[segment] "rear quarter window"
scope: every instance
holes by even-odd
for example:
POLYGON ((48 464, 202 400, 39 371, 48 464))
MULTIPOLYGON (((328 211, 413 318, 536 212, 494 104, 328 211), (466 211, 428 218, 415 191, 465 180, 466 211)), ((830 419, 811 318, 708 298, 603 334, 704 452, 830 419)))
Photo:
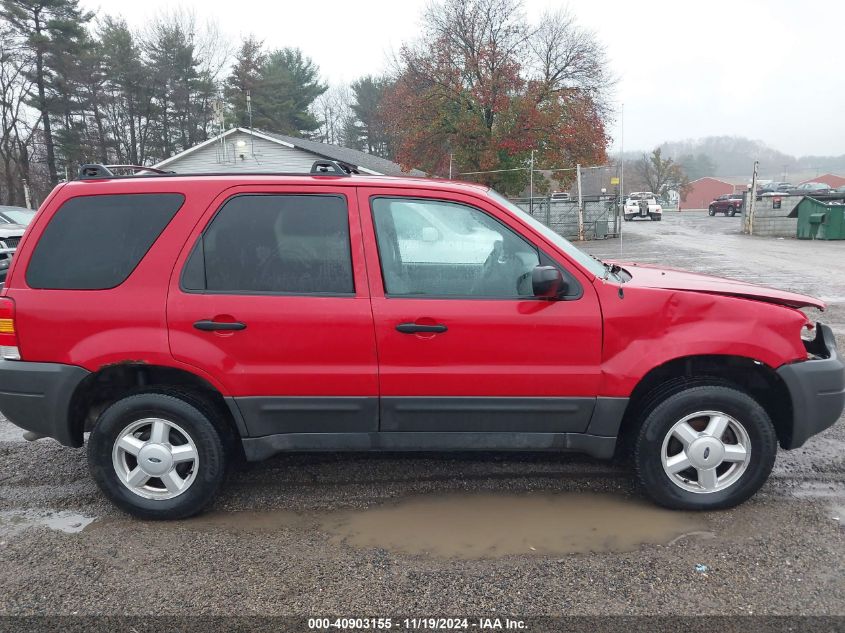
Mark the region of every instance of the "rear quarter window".
POLYGON ((125 281, 172 219, 184 202, 183 194, 138 194, 83 196, 67 200, 55 213, 37 243, 26 271, 26 283, 32 288, 94 290, 114 288, 125 281))

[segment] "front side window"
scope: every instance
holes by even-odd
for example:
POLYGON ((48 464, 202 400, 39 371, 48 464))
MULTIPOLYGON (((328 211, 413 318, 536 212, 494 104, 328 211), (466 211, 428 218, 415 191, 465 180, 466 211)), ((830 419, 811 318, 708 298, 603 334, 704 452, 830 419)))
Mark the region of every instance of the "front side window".
POLYGON ((533 295, 531 276, 533 269, 540 263, 537 249, 499 222, 480 210, 462 204, 433 200, 382 197, 371 200, 386 293, 391 296, 474 297, 507 298, 533 295))
POLYGON ((347 204, 344 197, 333 195, 276 195, 251 194, 237 196, 226 202, 211 222, 195 247, 183 271, 182 284, 186 290, 227 293, 315 294, 354 294, 347 204))
POLYGON ((69 199, 57 210, 38 241, 26 272, 27 283, 31 288, 46 289, 100 290, 113 288, 123 283, 139 263, 182 205, 185 199, 182 194, 132 194, 83 196, 69 199))

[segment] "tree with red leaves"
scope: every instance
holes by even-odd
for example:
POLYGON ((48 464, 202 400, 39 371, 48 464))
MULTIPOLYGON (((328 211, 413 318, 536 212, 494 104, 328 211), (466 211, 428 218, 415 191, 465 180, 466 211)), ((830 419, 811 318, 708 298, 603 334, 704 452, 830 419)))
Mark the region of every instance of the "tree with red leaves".
POLYGON ((425 11, 421 40, 401 47, 395 79, 382 101, 383 119, 387 122, 399 163, 408 168, 415 167, 436 175, 447 175, 451 154, 454 172, 519 169, 471 177, 509 194, 521 191, 528 182, 527 164, 534 149, 536 168, 565 168, 579 164, 604 163, 608 141, 604 123, 607 114, 606 99, 612 84, 603 47, 592 32, 582 29, 567 11, 545 14, 536 28, 527 23, 519 0, 442 0, 425 11))

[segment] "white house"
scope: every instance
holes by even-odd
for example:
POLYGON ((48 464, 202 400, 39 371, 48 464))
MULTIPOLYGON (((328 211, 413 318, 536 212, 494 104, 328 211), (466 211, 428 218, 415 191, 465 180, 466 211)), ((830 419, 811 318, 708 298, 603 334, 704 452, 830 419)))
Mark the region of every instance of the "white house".
POLYGON ((403 172, 401 166, 393 162, 361 151, 324 143, 246 128, 234 128, 159 163, 154 167, 180 173, 251 172, 290 173, 308 173, 316 160, 323 159, 338 160, 357 167, 360 172, 375 175, 401 175, 426 176, 424 172, 417 170, 403 172))

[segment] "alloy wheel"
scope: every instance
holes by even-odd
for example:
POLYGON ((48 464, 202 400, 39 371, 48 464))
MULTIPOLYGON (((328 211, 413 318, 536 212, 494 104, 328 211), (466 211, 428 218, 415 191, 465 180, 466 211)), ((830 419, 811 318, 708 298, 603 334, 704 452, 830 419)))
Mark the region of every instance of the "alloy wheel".
POLYGON ((119 433, 112 452, 113 466, 120 482, 133 493, 148 499, 166 500, 176 497, 185 492, 194 482, 199 464, 199 455, 195 443, 185 430, 172 421, 161 418, 144 418, 131 423, 119 433))
POLYGON ((751 445, 748 433, 741 423, 731 416, 719 411, 699 411, 686 416, 673 425, 665 437, 661 448, 661 458, 664 471, 674 485, 689 492, 706 494, 724 490, 737 482, 747 470, 751 455, 751 445))

